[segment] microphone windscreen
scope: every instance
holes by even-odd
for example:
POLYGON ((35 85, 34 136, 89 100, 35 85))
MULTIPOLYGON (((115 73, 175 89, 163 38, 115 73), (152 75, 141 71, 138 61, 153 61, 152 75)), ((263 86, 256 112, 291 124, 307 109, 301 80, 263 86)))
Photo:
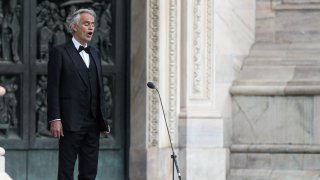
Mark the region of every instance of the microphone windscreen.
POLYGON ((154 89, 155 87, 153 83, 152 82, 148 82, 147 85, 149 88, 154 89))

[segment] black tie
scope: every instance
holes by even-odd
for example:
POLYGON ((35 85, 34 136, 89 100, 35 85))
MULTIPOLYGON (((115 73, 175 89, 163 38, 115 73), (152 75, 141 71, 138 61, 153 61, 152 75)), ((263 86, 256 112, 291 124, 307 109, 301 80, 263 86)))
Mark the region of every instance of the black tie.
POLYGON ((90 48, 88 45, 87 47, 79 46, 78 52, 81 52, 83 50, 87 53, 89 54, 90 50, 90 48))

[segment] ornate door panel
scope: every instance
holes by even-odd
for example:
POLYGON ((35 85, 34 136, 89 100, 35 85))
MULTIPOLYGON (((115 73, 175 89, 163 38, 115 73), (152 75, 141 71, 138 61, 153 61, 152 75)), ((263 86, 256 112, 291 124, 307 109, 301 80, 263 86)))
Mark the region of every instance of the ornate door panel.
POLYGON ((47 66, 49 51, 53 46, 60 44, 70 39, 71 35, 67 32, 66 17, 76 9, 88 6, 97 12, 95 33, 91 45, 99 49, 103 60, 104 89, 106 96, 105 100, 108 105, 108 116, 113 132, 107 137, 101 137, 98 179, 114 179, 118 180, 125 179, 126 175, 125 153, 126 155, 125 142, 126 96, 126 69, 127 65, 125 60, 126 48, 126 23, 126 5, 125 0, 85 0, 81 1, 71 0, 66 1, 52 0, 0 0, 0 84, 6 88, 7 92, 5 96, 0 99, 0 145, 6 149, 6 170, 11 177, 16 180, 30 179, 35 180, 39 179, 44 180, 56 179, 57 169, 57 139, 51 138, 47 123, 47 104, 46 99, 47 93, 47 66))

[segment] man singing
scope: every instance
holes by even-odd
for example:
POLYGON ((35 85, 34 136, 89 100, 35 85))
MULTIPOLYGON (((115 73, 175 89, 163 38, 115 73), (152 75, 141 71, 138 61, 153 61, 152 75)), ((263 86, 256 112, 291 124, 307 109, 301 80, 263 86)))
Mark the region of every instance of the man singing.
POLYGON ((73 36, 71 40, 64 44, 54 47, 49 54, 48 71, 48 120, 50 124, 50 130, 53 136, 59 139, 59 157, 58 180, 74 180, 73 176, 75 163, 78 155, 79 168, 78 180, 94 180, 96 176, 97 172, 100 133, 110 133, 110 126, 107 124, 106 107, 104 100, 102 78, 101 57, 95 48, 88 46, 92 38, 95 27, 95 11, 88 9, 80 9, 73 13, 68 19, 69 28, 73 36))

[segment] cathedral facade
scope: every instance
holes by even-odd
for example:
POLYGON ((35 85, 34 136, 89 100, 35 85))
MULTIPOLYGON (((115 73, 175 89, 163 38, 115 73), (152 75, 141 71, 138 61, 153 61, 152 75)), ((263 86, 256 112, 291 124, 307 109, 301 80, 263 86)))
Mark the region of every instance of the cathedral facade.
POLYGON ((65 28, 65 20, 69 13, 81 7, 90 7, 97 12, 97 25, 95 35, 91 45, 99 49, 103 60, 102 64, 108 116, 113 132, 107 137, 102 137, 101 142, 98 179, 130 179, 134 180, 178 178, 177 167, 182 179, 224 180, 257 179, 318 179, 320 163, 320 134, 317 129, 320 121, 318 112, 320 88, 319 83, 320 27, 319 23, 320 1, 316 0, 167 0, 86 0, 81 1, 27 0, 2 0, 0 4, 0 85, 6 89, 6 94, 0 98, 0 146, 6 150, 6 157, 5 169, 7 174, 16 180, 33 179, 55 179, 57 163, 57 140, 51 137, 48 128, 46 116, 46 70, 48 55, 52 47, 71 38, 65 28), (174 150, 178 166, 173 165, 171 143, 174 150), (152 82, 157 89, 147 88, 147 82, 152 82), (17 159, 23 159, 22 163, 17 159))

